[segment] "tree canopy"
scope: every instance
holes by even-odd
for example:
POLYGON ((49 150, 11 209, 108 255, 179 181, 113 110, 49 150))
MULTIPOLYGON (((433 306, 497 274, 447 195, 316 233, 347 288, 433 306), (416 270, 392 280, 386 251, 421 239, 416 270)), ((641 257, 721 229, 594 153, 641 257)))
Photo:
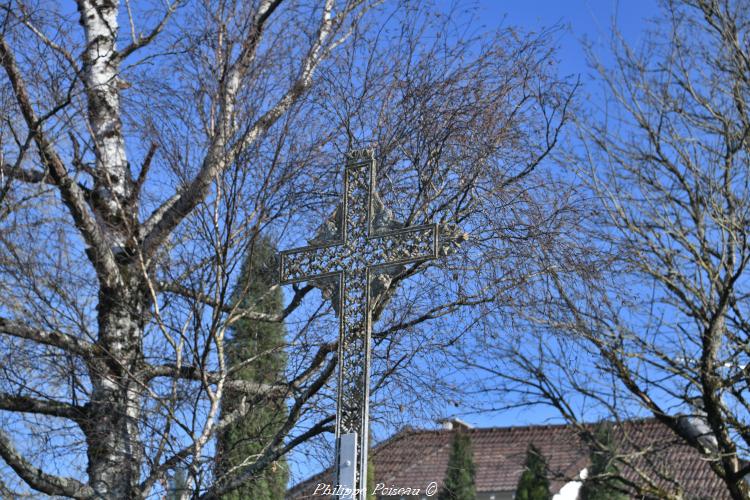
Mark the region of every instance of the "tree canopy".
MULTIPOLYGON (((528 250, 539 255, 538 277, 513 319, 513 332, 499 340, 478 338, 478 347, 463 359, 486 368, 494 377, 478 381, 478 392, 490 389, 513 401, 506 405, 549 405, 584 434, 592 418, 623 422, 633 418, 653 417, 668 430, 665 436, 693 449, 732 499, 750 499, 746 465, 750 454, 748 377, 748 287, 750 188, 750 158, 748 145, 750 84, 748 74, 750 23, 749 1, 672 0, 664 2, 637 42, 630 43, 614 24, 611 42, 604 55, 598 46, 588 46, 588 55, 599 86, 576 109, 576 127, 555 159, 562 175, 577 184, 574 207, 559 231, 542 246, 528 250), (697 433, 683 422, 698 419, 705 431, 697 433)), ((658 467, 645 471, 638 465, 658 450, 630 442, 617 461, 642 478, 633 494, 652 497, 704 494, 689 491, 677 468, 666 475, 658 467)))
POLYGON ((459 393, 439 372, 451 369, 445 359, 429 358, 460 338, 462 328, 485 314, 483 307, 524 282, 527 244, 547 233, 551 222, 540 165, 557 143, 574 89, 556 74, 550 35, 507 28, 475 32, 471 11, 417 2, 262 0, 135 2, 106 0, 16 1, 0 4, 0 268, 0 447, 2 496, 47 495, 80 498, 149 498, 165 494, 174 471, 184 471, 195 498, 220 498, 276 466, 291 450, 325 451, 334 422, 337 322, 329 302, 309 284, 294 285, 282 294, 283 307, 267 313, 249 299, 252 286, 237 285, 262 233, 281 249, 302 245, 336 209, 345 150, 371 146, 378 161, 378 186, 395 219, 412 224, 434 222, 476 229, 468 245, 440 263, 404 265, 393 274, 374 309, 373 408, 384 422, 404 407, 423 416, 459 393), (283 418, 237 474, 216 474, 217 440, 223 432, 284 398, 289 403, 283 418), (230 340, 244 320, 287 324, 284 376, 244 380, 239 371, 261 372, 279 353, 236 359, 230 340), (409 405, 427 390, 434 395, 421 405, 409 405), (241 404, 222 412, 224 397, 241 404))

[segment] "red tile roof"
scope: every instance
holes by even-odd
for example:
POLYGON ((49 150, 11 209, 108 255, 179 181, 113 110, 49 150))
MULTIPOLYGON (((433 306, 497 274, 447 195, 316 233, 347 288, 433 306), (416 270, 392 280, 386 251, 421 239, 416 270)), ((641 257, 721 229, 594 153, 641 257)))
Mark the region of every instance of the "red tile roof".
MULTIPOLYGON (((589 450, 572 426, 564 425, 539 425, 518 427, 480 428, 460 431, 470 434, 476 470, 476 487, 478 492, 513 491, 522 472, 527 447, 532 443, 538 448, 547 460, 552 491, 556 492, 568 481, 573 480, 589 462, 589 450)), ((624 449, 649 451, 632 462, 633 468, 621 465, 620 470, 627 479, 641 482, 635 469, 642 469, 664 477, 657 482, 658 487, 673 491, 678 483, 688 497, 702 497, 720 500, 729 497, 720 480, 715 476, 706 462, 695 450, 680 443, 678 438, 667 428, 653 419, 628 422, 618 427, 616 433, 624 449)), ((384 483, 388 486, 419 488, 423 491, 430 482, 435 481, 441 486, 446 471, 454 430, 421 430, 406 428, 374 448, 371 454, 375 469, 376 483, 384 483)), ((289 491, 288 498, 293 500, 311 498, 317 483, 331 483, 332 471, 329 469, 297 485, 289 491)))

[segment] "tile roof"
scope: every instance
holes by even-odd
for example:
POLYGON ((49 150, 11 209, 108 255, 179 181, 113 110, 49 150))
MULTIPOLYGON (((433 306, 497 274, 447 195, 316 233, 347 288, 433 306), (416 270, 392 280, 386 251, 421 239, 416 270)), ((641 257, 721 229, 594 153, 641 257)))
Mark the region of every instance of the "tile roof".
MULTIPOLYGON (((513 491, 522 472, 527 448, 532 442, 547 459, 552 492, 556 492, 568 481, 574 479, 589 462, 589 450, 572 426, 566 425, 535 425, 515 427, 479 428, 459 431, 470 434, 476 469, 476 487, 478 492, 513 491)), ((729 497, 720 480, 715 476, 706 462, 694 449, 680 443, 678 438, 667 428, 653 419, 628 422, 618 427, 616 433, 624 451, 631 450, 647 451, 632 462, 632 467, 621 466, 621 471, 627 479, 639 482, 637 470, 646 470, 651 475, 664 477, 656 481, 658 487, 674 491, 678 483, 688 498, 709 498, 718 500, 729 497)), ((376 482, 399 487, 424 488, 434 480, 441 486, 446 471, 454 430, 425 430, 406 428, 377 446, 371 452, 375 470, 376 482)), ((293 500, 311 498, 317 483, 332 483, 332 470, 328 469, 293 487, 286 497, 293 500)))

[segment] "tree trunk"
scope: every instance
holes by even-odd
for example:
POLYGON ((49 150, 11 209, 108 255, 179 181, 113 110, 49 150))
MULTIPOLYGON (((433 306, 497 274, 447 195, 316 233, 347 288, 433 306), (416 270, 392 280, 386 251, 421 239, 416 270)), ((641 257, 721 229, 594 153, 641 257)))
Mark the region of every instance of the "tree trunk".
POLYGON ((81 23, 84 27, 87 44, 84 54, 84 79, 88 100, 88 117, 96 154, 96 164, 92 197, 94 211, 105 231, 105 242, 117 261, 117 272, 100 280, 97 347, 101 351, 88 365, 92 393, 89 405, 89 419, 84 427, 88 448, 88 467, 89 481, 97 497, 111 499, 137 498, 143 453, 138 425, 141 409, 143 385, 137 382, 138 374, 143 365, 142 344, 145 316, 150 304, 140 272, 133 262, 135 240, 133 230, 137 225, 137 209, 127 206, 132 186, 122 131, 119 89, 120 61, 116 48, 118 28, 118 2, 110 0, 81 0, 78 4, 81 23))
POLYGON ((100 498, 121 499, 137 497, 143 451, 140 439, 139 424, 143 385, 136 379, 143 364, 142 349, 142 336, 144 325, 144 312, 148 310, 148 300, 138 280, 132 280, 120 290, 105 291, 100 294, 98 310, 99 326, 99 344, 102 354, 89 364, 89 373, 92 383, 92 392, 90 405, 90 418, 84 427, 88 448, 88 470, 90 484, 100 498))

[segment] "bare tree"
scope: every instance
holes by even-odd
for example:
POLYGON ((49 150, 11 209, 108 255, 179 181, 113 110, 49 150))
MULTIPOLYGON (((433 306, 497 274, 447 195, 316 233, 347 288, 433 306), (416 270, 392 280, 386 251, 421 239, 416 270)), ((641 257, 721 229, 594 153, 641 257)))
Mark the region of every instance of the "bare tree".
MULTIPOLYGON (((150 3, 80 0, 76 4, 3 2, 0 26, 2 196, 0 270, 1 413, 0 454, 4 461, 2 490, 22 495, 27 490, 71 498, 142 498, 163 493, 174 470, 196 498, 216 498, 266 468, 294 448, 331 429, 333 421, 330 380, 336 365, 335 320, 328 304, 309 285, 293 288, 282 315, 268 315, 240 306, 243 290, 233 290, 240 266, 263 231, 288 248, 307 238, 335 208, 342 151, 376 143, 383 195, 399 219, 414 224, 430 220, 477 229, 500 210, 533 203, 522 195, 537 165, 555 146, 572 91, 554 78, 551 50, 542 36, 528 37, 509 30, 494 35, 474 34, 456 17, 414 4, 381 6, 362 0, 312 2, 283 0, 150 3), (223 338, 239 318, 289 322, 287 374, 275 383, 255 384, 232 379, 231 372, 257 360, 226 366, 223 338), (264 449, 227 478, 213 476, 214 436, 279 391, 289 399, 288 418, 264 449), (246 395, 237 412, 219 415, 220 400, 228 387, 246 395)), ((452 331, 434 332, 416 344, 408 334, 463 309, 468 320, 490 301, 494 279, 476 253, 502 246, 518 232, 534 233, 510 211, 493 233, 476 232, 475 242, 441 268, 432 268, 423 281, 395 295, 395 286, 416 272, 416 267, 400 268, 376 309, 376 393, 385 407, 412 398, 428 380, 412 360, 425 349, 457 340, 452 331), (453 275, 457 269, 478 277, 469 287, 453 275), (393 398, 411 380, 411 391, 393 398)))
MULTIPOLYGON (((750 442, 748 384, 748 282, 750 191, 749 103, 750 93, 750 4, 744 1, 674 0, 664 2, 661 15, 636 49, 615 34, 611 66, 592 58, 606 97, 606 107, 584 107, 579 122, 579 138, 562 159, 578 175, 577 214, 560 221, 560 230, 535 250, 544 264, 521 312, 517 332, 493 350, 496 360, 476 363, 496 375, 494 388, 516 396, 505 404, 548 404, 575 424, 602 418, 620 420, 648 414, 664 424, 683 443, 698 451, 733 499, 750 499, 747 477, 750 442)), ((686 485, 653 469, 638 469, 637 460, 650 450, 632 448, 617 460, 638 470, 640 494, 669 498, 691 495, 686 485)))

